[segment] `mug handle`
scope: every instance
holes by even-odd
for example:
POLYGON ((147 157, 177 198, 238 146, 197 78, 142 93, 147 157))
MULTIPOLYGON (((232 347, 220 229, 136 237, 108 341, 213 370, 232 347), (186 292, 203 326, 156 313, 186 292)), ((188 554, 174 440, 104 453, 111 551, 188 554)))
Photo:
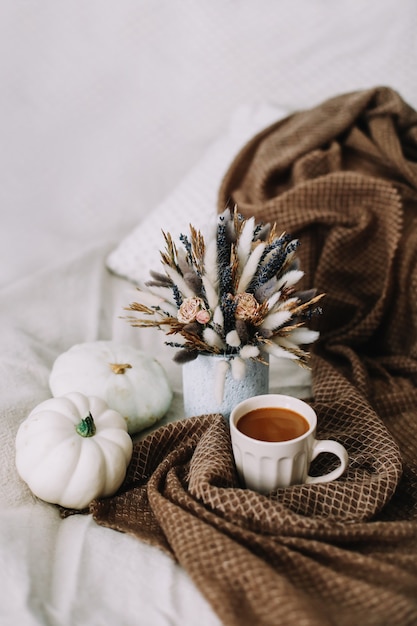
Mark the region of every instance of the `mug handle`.
POLYGON ((313 460, 321 453, 325 452, 334 454, 340 459, 340 466, 328 473, 320 476, 313 477, 307 476, 305 483, 307 484, 324 483, 332 481, 340 477, 346 469, 348 464, 348 454, 345 448, 338 442, 331 440, 315 440, 311 460, 313 460))

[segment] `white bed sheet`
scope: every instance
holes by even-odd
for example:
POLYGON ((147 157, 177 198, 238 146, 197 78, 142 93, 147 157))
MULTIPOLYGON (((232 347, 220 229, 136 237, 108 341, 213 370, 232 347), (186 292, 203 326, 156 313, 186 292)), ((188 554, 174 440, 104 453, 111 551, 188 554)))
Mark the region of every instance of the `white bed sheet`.
MULTIPOLYGON (((77 1, 67 4, 44 0, 35 4, 6 0, 0 6, 0 73, 2 89, 0 124, 1 217, 0 240, 0 419, 0 624, 39 625, 216 625, 219 621, 186 573, 163 553, 128 536, 97 526, 88 515, 61 520, 55 507, 37 501, 19 479, 14 466, 14 441, 18 425, 35 405, 49 396, 48 377, 54 358, 75 343, 105 339, 123 340, 156 354, 166 368, 176 393, 167 420, 181 418, 181 370, 171 362, 171 352, 149 332, 131 329, 119 316, 133 294, 132 283, 108 271, 105 265, 139 233, 150 244, 171 206, 199 204, 208 212, 214 201, 221 171, 212 169, 213 157, 221 144, 233 152, 268 115, 311 106, 338 93, 385 83, 395 88, 416 108, 417 6, 413 0, 266 0, 260 4, 245 0, 215 0, 211 2, 77 1)), ((292 384, 292 375, 274 364, 273 385, 292 384)), ((296 381, 302 395, 309 382, 303 378, 296 381)), ((119 273, 128 275, 129 268, 124 258, 119 273)))

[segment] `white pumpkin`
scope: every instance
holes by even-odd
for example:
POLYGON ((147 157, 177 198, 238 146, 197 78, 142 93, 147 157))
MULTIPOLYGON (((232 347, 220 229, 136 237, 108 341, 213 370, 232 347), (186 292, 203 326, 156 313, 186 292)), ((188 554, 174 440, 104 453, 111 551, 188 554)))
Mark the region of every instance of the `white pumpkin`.
POLYGON ((76 390, 86 395, 98 396, 105 400, 109 406, 120 413, 126 419, 129 434, 134 434, 154 424, 165 415, 171 403, 173 395, 165 371, 158 361, 142 351, 130 346, 110 341, 97 341, 75 345, 55 359, 49 381, 52 396, 60 396, 76 390))
POLYGON ((19 427, 16 439, 16 467, 21 478, 26 482, 33 493, 44 501, 79 510, 87 507, 94 498, 109 496, 115 493, 124 480, 133 449, 132 439, 127 432, 126 422, 120 414, 109 408, 103 400, 95 397, 87 397, 79 393, 72 393, 60 398, 51 398, 39 404, 19 427))

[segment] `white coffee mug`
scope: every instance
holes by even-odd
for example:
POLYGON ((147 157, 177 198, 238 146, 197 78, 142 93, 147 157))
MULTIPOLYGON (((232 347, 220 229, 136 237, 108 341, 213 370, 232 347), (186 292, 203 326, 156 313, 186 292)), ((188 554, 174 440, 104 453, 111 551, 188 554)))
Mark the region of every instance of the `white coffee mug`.
POLYGON ((348 464, 348 455, 346 449, 336 441, 315 439, 317 420, 316 413, 309 404, 297 398, 279 394, 267 394, 252 397, 241 402, 232 409, 230 420, 230 433, 235 462, 239 477, 246 487, 264 494, 280 488, 303 483, 309 484, 333 481, 342 475, 348 464), (240 419, 252 411, 263 408, 272 409, 287 409, 303 417, 306 421, 306 432, 289 440, 281 441, 264 441, 245 434, 239 430, 238 425, 240 419), (339 458, 340 464, 336 469, 324 475, 312 477, 308 475, 311 462, 322 452, 331 453, 339 458))

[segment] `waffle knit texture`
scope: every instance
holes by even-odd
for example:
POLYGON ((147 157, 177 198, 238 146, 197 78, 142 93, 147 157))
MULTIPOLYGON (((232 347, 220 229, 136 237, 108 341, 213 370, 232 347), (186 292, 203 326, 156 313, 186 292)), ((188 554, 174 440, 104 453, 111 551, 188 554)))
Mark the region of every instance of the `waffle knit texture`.
MULTIPOLYGON (((225 174, 219 193, 218 210, 236 203, 241 213, 277 225, 300 239, 299 254, 306 288, 312 285, 325 294, 323 314, 313 321, 322 334, 312 354, 313 405, 318 415, 318 437, 339 440, 349 451, 349 468, 342 478, 329 484, 298 485, 264 496, 238 487, 227 424, 221 416, 203 415, 166 425, 137 443, 124 485, 116 497, 94 501, 90 510, 98 523, 134 535, 168 552, 183 566, 227 626, 325 626, 413 626, 417 623, 417 232, 417 113, 393 90, 383 87, 342 95, 280 121, 255 136, 238 154, 225 174)), ((331 469, 332 458, 323 456, 316 471, 331 469)))

